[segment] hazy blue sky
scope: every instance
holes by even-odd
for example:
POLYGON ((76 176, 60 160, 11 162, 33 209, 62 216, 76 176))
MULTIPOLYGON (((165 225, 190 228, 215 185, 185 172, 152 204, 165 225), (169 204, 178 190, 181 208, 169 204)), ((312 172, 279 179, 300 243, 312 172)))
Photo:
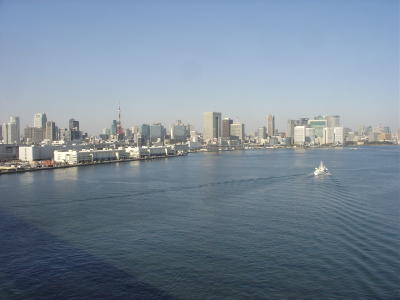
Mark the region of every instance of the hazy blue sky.
POLYGON ((203 111, 220 111, 225 115, 244 122, 249 130, 265 124, 265 116, 270 113, 275 114, 278 129, 286 129, 286 119, 323 114, 341 114, 344 126, 356 127, 360 124, 399 126, 399 0, 355 1, 350 0, 234 1, 73 1, 38 1, 0 0, 0 122, 6 121, 10 115, 20 115, 23 126, 31 123, 34 112, 44 112, 61 127, 66 127, 68 118, 73 117, 81 121, 81 127, 92 133, 98 133, 103 127, 109 127, 116 114, 116 105, 121 101, 123 126, 160 121, 168 125, 178 119, 194 124, 200 130, 203 111))

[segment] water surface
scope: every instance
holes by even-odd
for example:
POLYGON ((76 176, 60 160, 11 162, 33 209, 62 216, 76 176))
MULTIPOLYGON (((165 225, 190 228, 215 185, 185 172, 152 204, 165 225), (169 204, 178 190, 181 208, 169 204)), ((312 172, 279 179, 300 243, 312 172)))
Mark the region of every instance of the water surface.
POLYGON ((399 147, 388 146, 296 151, 284 149, 217 153, 202 153, 171 159, 113 164, 0 176, 0 298, 13 299, 39 298, 57 299, 72 298, 209 299, 324 298, 377 298, 392 299, 399 298, 400 250, 399 230, 400 192, 399 147), (321 159, 333 174, 319 179, 310 175, 321 159))

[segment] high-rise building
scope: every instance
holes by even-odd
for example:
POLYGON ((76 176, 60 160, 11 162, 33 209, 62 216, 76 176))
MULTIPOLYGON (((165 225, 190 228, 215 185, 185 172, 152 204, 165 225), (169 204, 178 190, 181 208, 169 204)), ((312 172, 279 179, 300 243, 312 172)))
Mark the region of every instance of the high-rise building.
POLYGON ((324 128, 323 129, 323 133, 322 144, 333 144, 334 142, 334 128, 326 127, 324 128))
POLYGON ((34 116, 34 126, 32 127, 39 128, 46 128, 47 117, 45 113, 36 113, 34 116))
POLYGON ((15 139, 15 143, 17 143, 17 145, 20 141, 20 121, 19 117, 15 116, 11 116, 10 119, 10 123, 15 123, 15 135, 16 135, 15 139))
POLYGON ((323 138, 323 130, 326 126, 327 128, 327 120, 323 120, 323 119, 321 120, 308 120, 308 126, 312 128, 315 128, 315 136, 319 138, 323 138))
POLYGON ((112 135, 116 135, 117 133, 117 121, 115 120, 112 121, 111 129, 111 133, 112 135))
POLYGON ((2 126, 0 123, 0 141, 4 140, 3 139, 2 132, 2 126))
POLYGON ((45 139, 47 139, 49 141, 55 141, 56 139, 56 126, 54 121, 47 121, 46 124, 45 139))
POLYGON ((294 144, 299 145, 304 145, 305 141, 305 136, 306 138, 305 131, 306 127, 304 126, 295 126, 294 131, 294 144))
POLYGON ((42 141, 43 141, 44 134, 44 130, 43 128, 33 127, 26 127, 24 130, 24 135, 25 141, 29 143, 38 144, 42 141))
POLYGON ((2 128, 2 139, 4 144, 7 144, 8 142, 8 123, 3 123, 2 128))
POLYGON ((275 118, 272 114, 268 115, 267 120, 267 132, 268 136, 274 136, 275 134, 275 118))
POLYGON ((339 144, 343 145, 344 143, 344 128, 342 127, 335 127, 334 130, 334 142, 335 144, 339 144))
POLYGON ((230 133, 231 137, 235 137, 239 139, 240 140, 244 140, 245 138, 245 129, 244 124, 240 123, 234 123, 230 125, 230 133))
POLYGON ((150 125, 146 124, 142 124, 140 128, 141 143, 144 144, 148 144, 150 140, 150 125))
POLYGON ((326 116, 325 118, 327 122, 327 127, 332 128, 341 126, 340 125, 340 116, 336 115, 329 115, 331 116, 326 116))
POLYGON ((229 118, 225 118, 222 120, 221 137, 224 138, 229 138, 231 134, 230 131, 230 127, 232 123, 233 125, 233 120, 229 118))
POLYGON ((294 128, 296 125, 296 121, 294 120, 288 120, 287 127, 286 137, 290 139, 290 144, 294 143, 293 142, 294 134, 294 128))
POLYGON ((265 139, 266 137, 266 127, 264 126, 259 128, 258 127, 257 133, 257 137, 260 139, 265 139))
POLYGON ((79 121, 74 119, 75 118, 71 118, 70 120, 69 118, 69 129, 71 136, 71 141, 73 141, 80 140, 82 137, 82 133, 80 130, 79 125, 79 121))
POLYGON ((175 142, 183 142, 186 140, 187 136, 187 128, 179 119, 175 124, 171 126, 170 135, 171 133, 171 140, 173 140, 175 142))
POLYGON ((157 123, 150 125, 150 141, 153 143, 159 141, 164 141, 165 135, 165 130, 164 126, 160 123, 157 123))
POLYGON ((295 121, 296 122, 296 126, 307 126, 309 119, 310 118, 301 118, 295 121))
POLYGON ((305 131, 305 138, 306 142, 310 144, 314 144, 315 142, 315 128, 307 128, 306 126, 305 131))
POLYGON ((203 115, 203 140, 207 142, 220 137, 221 135, 221 113, 219 112, 204 112, 203 115))

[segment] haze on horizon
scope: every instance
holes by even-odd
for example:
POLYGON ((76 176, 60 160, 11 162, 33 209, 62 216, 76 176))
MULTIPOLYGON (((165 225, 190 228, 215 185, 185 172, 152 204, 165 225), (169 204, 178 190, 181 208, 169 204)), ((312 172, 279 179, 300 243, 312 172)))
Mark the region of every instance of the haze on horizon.
POLYGON ((121 102, 123 127, 129 127, 143 123, 162 122, 167 126, 179 119, 201 130, 202 112, 216 111, 245 123, 247 133, 266 124, 266 114, 275 114, 278 129, 285 130, 287 119, 327 114, 339 114, 345 127, 356 128, 360 125, 389 125, 393 130, 399 127, 399 2, 395 0, 281 1, 133 1, 19 1, 3 0, 0 4, 0 123, 7 121, 10 115, 21 116, 21 129, 32 122, 34 112, 44 112, 61 127, 66 127, 69 118, 73 117, 81 122, 81 128, 92 134, 98 133, 115 119, 118 102, 121 102))

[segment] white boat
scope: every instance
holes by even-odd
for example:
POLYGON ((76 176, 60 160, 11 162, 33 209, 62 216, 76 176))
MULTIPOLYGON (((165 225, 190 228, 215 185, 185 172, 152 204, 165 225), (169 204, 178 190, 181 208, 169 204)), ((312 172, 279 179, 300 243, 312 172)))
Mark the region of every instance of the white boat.
POLYGON ((314 175, 317 176, 328 174, 328 168, 324 165, 322 161, 321 160, 319 167, 315 168, 314 175))

